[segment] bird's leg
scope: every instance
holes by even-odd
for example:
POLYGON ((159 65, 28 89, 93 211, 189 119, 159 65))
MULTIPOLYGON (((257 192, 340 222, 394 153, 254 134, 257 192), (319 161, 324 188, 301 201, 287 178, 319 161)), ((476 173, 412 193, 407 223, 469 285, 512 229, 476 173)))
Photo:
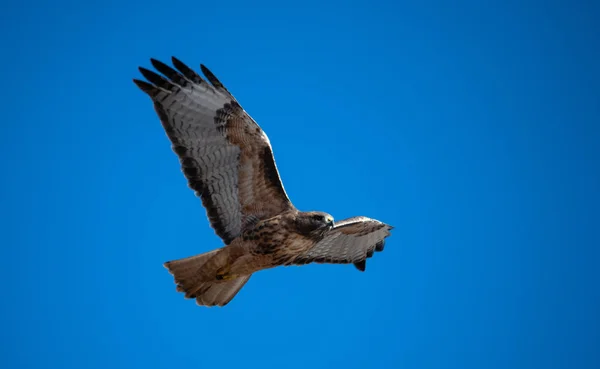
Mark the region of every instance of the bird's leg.
POLYGON ((221 281, 226 281, 238 278, 238 276, 233 274, 231 274, 231 264, 228 262, 226 265, 218 270, 216 275, 216 279, 221 281))
POLYGON ((230 276, 229 272, 230 270, 230 265, 228 262, 226 265, 217 270, 216 277, 217 280, 226 280, 231 279, 230 276))
POLYGON ((220 281, 227 281, 232 280, 238 278, 238 276, 230 273, 229 272, 225 273, 218 272, 216 279, 220 281))
POLYGON ((218 269, 216 275, 216 279, 220 281, 226 281, 235 279, 240 276, 231 273, 232 263, 233 265, 235 261, 239 256, 239 249, 229 246, 222 250, 227 252, 227 260, 224 266, 218 269))

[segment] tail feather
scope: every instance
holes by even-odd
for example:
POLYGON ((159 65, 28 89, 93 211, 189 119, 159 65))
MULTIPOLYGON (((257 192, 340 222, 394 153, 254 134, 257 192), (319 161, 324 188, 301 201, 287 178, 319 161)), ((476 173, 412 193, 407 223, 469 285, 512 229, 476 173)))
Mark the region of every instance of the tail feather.
POLYGON ((224 306, 234 297, 250 278, 250 275, 242 276, 229 280, 216 280, 217 272, 228 263, 228 252, 223 252, 223 249, 218 249, 206 253, 182 259, 166 262, 164 265, 174 277, 177 287, 177 291, 184 292, 186 298, 195 298, 198 305, 213 306, 224 306))
POLYGON ((196 295, 196 301, 198 305, 211 306, 224 306, 232 300, 233 298, 246 283, 249 279, 250 275, 249 275, 226 281, 204 282, 201 287, 202 293, 196 295))

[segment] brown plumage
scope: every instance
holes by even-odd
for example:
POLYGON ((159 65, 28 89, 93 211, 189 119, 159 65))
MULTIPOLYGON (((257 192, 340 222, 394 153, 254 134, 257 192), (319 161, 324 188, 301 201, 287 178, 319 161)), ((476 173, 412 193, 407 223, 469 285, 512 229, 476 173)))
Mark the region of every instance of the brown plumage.
POLYGON ((202 254, 165 263, 165 267, 173 274, 178 290, 188 298, 194 298, 199 305, 224 306, 235 296, 254 272, 282 265, 300 265, 310 263, 351 263, 363 272, 366 267, 366 260, 377 251, 382 251, 385 238, 390 235, 391 226, 366 217, 354 217, 335 223, 330 215, 322 212, 300 212, 290 202, 279 176, 269 140, 257 123, 252 119, 218 79, 202 64, 201 69, 208 82, 176 58, 171 58, 174 68, 151 58, 151 63, 161 75, 144 68, 139 69, 147 81, 133 79, 137 86, 151 97, 157 114, 178 157, 189 186, 201 199, 212 227, 224 243, 224 247, 202 254))

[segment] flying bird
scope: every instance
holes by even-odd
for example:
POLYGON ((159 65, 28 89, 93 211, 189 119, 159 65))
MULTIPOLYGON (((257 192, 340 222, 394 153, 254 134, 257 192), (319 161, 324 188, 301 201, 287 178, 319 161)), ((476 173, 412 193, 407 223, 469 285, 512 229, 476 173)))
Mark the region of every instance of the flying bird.
POLYGON ((266 134, 210 70, 200 65, 204 78, 173 56, 172 66, 151 58, 151 63, 160 74, 141 67, 140 71, 147 81, 133 79, 134 83, 151 98, 156 112, 178 158, 189 186, 201 200, 212 228, 224 243, 223 247, 202 254, 164 263, 177 285, 177 291, 185 293, 185 297, 195 299, 198 305, 211 306, 223 306, 229 303, 255 272, 278 266, 301 265, 311 263, 331 263, 352 264, 360 271, 365 271, 367 258, 384 249, 384 242, 393 227, 374 219, 360 216, 334 222, 332 215, 318 211, 299 212, 290 201, 279 176, 270 142, 266 134))

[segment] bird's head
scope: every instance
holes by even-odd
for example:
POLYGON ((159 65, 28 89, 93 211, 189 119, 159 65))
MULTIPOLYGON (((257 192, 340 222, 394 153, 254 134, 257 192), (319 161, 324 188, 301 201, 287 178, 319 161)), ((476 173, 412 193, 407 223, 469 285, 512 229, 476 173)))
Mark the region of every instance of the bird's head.
POLYGON ((296 220, 296 225, 300 233, 305 234, 309 234, 322 233, 334 227, 334 218, 329 214, 322 212, 311 211, 313 212, 302 212, 298 213, 296 220))

